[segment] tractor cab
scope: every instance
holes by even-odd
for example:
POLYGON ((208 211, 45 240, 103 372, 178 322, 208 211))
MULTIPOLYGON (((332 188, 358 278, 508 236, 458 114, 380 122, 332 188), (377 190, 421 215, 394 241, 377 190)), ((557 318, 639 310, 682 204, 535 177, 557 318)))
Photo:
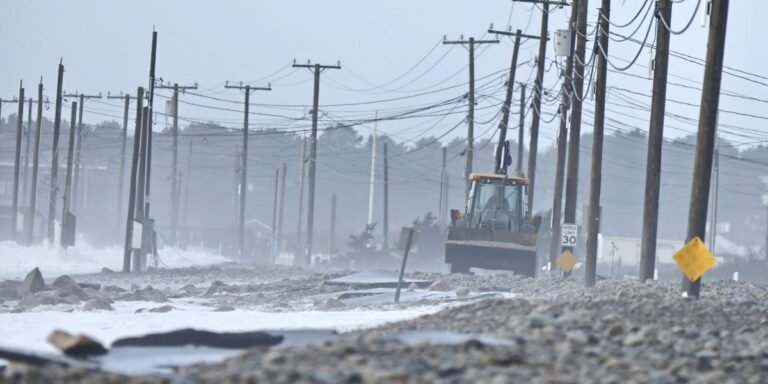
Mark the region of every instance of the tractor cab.
POLYGON ((470 177, 471 189, 464 216, 456 225, 460 227, 501 231, 522 232, 528 227, 526 214, 525 197, 528 182, 526 178, 503 175, 471 173, 470 177))

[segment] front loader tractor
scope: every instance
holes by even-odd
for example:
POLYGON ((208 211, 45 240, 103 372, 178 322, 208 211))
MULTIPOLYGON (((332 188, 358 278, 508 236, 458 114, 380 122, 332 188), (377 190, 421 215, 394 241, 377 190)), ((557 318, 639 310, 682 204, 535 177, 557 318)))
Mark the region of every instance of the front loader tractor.
POLYGON ((536 233, 538 224, 528 216, 525 203, 528 181, 524 176, 515 177, 502 174, 488 174, 472 173, 470 176, 471 186, 469 198, 463 215, 457 210, 451 210, 451 220, 445 252, 445 262, 451 265, 451 273, 469 273, 471 267, 498 270, 510 270, 517 274, 535 277, 537 263, 536 250, 536 233))

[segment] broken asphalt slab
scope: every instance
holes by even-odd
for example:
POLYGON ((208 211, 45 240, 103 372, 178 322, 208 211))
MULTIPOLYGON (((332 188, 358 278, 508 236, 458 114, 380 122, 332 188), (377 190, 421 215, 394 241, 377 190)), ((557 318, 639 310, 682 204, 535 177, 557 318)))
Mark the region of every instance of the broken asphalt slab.
MULTIPOLYGON (((326 285, 341 285, 358 287, 363 288, 396 288, 398 284, 398 280, 399 276, 397 272, 391 271, 363 271, 325 281, 326 285)), ((403 283, 404 288, 414 284, 422 288, 428 287, 434 282, 430 280, 424 280, 404 278, 403 283)))

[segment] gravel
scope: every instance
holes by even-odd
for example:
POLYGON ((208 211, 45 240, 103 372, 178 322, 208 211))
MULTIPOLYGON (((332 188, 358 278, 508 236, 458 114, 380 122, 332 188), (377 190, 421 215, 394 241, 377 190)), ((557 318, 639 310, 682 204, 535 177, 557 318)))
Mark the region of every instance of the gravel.
MULTIPOLYGON (((171 377, 151 376, 135 377, 50 368, 27 371, 14 379, 29 382, 111 382, 118 383, 151 382, 220 382, 376 383, 415 382, 453 383, 466 382, 508 383, 768 383, 768 286, 728 281, 704 281, 700 300, 683 299, 678 283, 666 282, 600 281, 594 289, 585 289, 581 281, 554 279, 530 279, 504 275, 475 276, 431 275, 449 287, 476 292, 493 289, 517 293, 514 298, 476 301, 412 320, 345 334, 321 345, 281 349, 255 349, 221 363, 182 367, 171 377), (395 337, 401 332, 417 330, 454 332, 473 335, 466 342, 442 344, 438 340, 406 343, 395 337), (505 341, 501 343, 484 343, 476 340, 482 337, 505 341)), ((313 277, 308 277, 307 287, 314 285, 313 277)))

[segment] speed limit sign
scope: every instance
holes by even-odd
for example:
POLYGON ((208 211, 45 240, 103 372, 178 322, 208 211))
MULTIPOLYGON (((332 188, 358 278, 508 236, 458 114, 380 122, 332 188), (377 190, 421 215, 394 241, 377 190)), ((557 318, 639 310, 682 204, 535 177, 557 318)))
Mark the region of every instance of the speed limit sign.
POLYGON ((576 245, 577 237, 577 224, 566 224, 568 223, 562 225, 561 230, 561 246, 567 246, 572 247, 576 245))

